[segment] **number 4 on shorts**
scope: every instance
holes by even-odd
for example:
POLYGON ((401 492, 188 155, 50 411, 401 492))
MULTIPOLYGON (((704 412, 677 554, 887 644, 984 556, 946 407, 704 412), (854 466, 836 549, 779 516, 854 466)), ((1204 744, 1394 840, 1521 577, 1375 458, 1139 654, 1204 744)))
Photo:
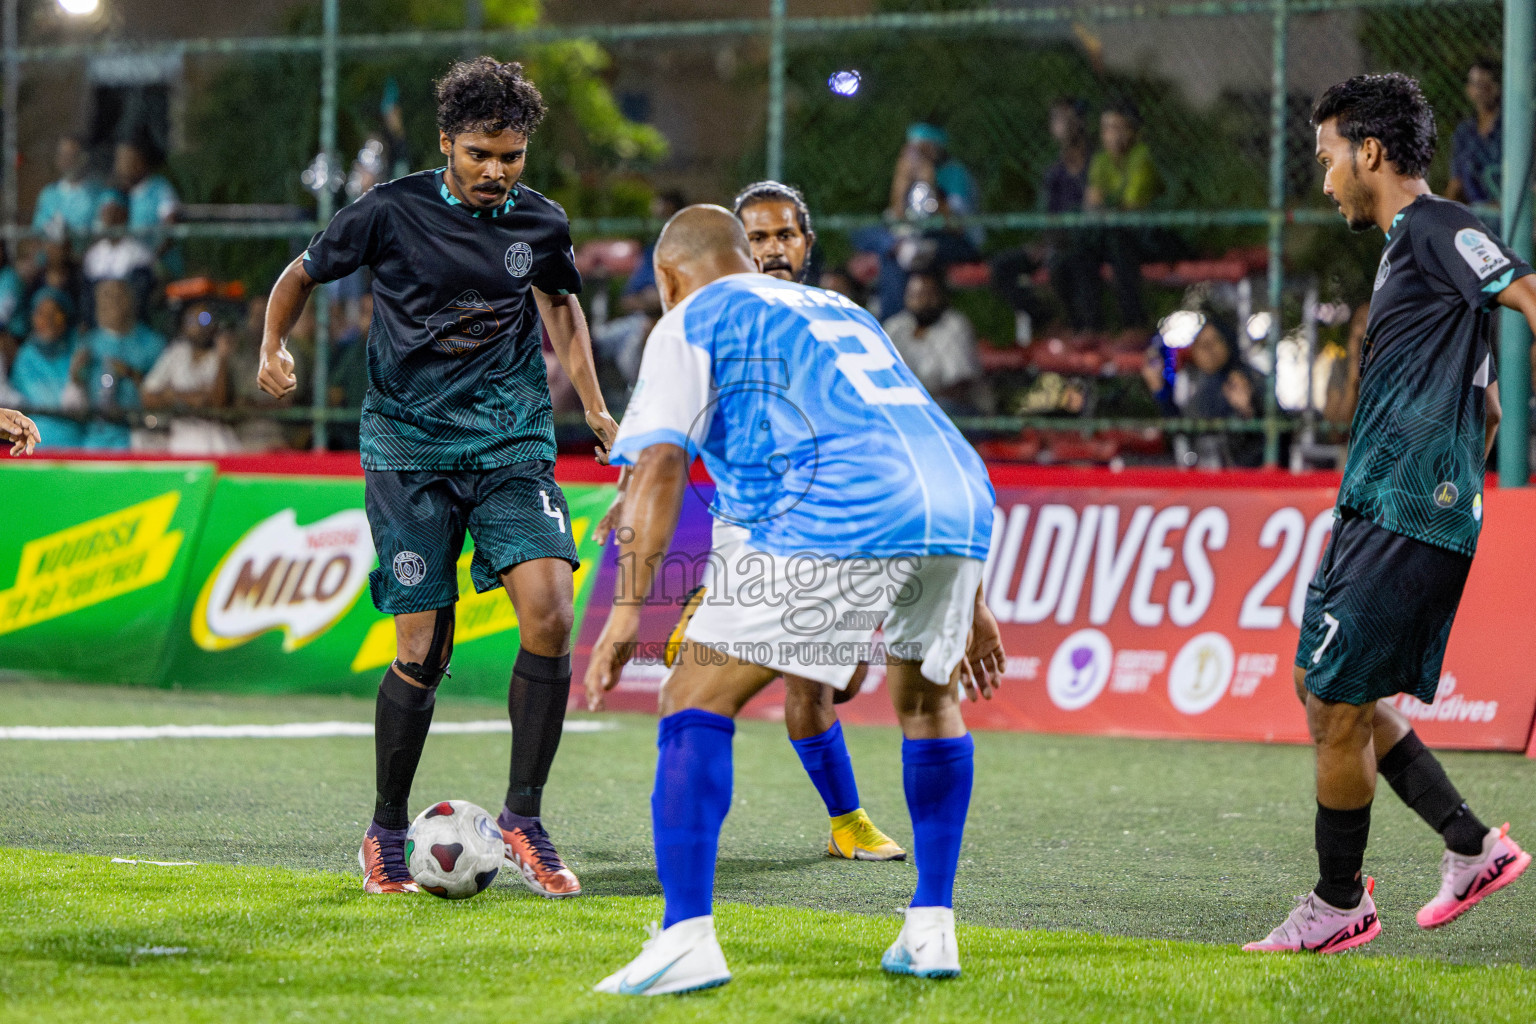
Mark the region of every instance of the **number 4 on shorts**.
POLYGON ((562 534, 566 532, 566 528, 564 519, 561 510, 552 506, 546 490, 540 490, 539 492, 542 502, 544 515, 554 519, 557 523, 559 530, 562 534))
POLYGON ((1313 664, 1318 664, 1324 652, 1334 638, 1340 626, 1339 620, 1325 612, 1323 618, 1327 631, 1322 643, 1318 646, 1311 658, 1313 664))

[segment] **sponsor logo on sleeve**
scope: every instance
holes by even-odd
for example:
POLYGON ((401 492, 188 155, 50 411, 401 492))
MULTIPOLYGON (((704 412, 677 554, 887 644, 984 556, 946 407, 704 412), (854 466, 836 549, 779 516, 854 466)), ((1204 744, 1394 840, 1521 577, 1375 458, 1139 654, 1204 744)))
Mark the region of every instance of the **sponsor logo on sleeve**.
POLYGON ((1050 662, 1047 674, 1047 693, 1054 705, 1064 710, 1075 711, 1088 706, 1102 693, 1109 679, 1114 653, 1110 640, 1103 632, 1095 629, 1082 629, 1068 636, 1057 649, 1050 662))
POLYGON ((204 650, 219 651, 239 646, 270 630, 284 631, 283 651, 297 650, 327 632, 349 612, 365 585, 375 557, 365 511, 349 508, 302 527, 297 523, 295 509, 284 509, 258 523, 229 550, 202 587, 192 617, 192 639, 204 650))
POLYGON ((1455 240, 1455 248, 1481 281, 1510 265, 1511 261, 1498 246, 1494 244, 1484 232, 1470 228, 1465 228, 1457 233, 1455 240))

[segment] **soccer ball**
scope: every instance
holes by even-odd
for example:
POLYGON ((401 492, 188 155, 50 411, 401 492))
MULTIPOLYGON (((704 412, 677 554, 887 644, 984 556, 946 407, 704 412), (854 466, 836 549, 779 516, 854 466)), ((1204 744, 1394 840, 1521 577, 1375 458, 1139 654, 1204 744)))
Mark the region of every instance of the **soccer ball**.
POLYGON ((422 890, 447 899, 466 899, 489 887, 504 860, 505 845, 500 828, 484 809, 466 801, 452 800, 432 805, 418 815, 407 830, 406 853, 409 870, 422 890))

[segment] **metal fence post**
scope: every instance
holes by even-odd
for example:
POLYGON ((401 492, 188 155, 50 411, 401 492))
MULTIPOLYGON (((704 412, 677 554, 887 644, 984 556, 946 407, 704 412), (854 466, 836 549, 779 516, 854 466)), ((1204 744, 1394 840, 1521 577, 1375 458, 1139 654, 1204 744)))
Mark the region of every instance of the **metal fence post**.
MULTIPOLYGON (((1532 259, 1531 159, 1533 136, 1532 60, 1536 39, 1536 17, 1530 0, 1504 0, 1503 127, 1504 139, 1501 206, 1503 235, 1507 245, 1526 261, 1532 259)), ((1500 487, 1527 487, 1530 474, 1529 458, 1530 329, 1520 312, 1501 310, 1499 379, 1502 416, 1497 464, 1500 487)))
POLYGON ((766 177, 770 180, 779 180, 783 172, 785 104, 785 40, 786 0, 770 0, 770 29, 766 157, 766 177))
MULTIPOLYGON (((1275 0, 1273 8, 1271 142, 1268 207, 1268 303, 1271 313, 1266 342, 1269 366, 1264 401, 1265 435, 1264 463, 1267 468, 1277 466, 1279 457, 1279 422, 1276 389, 1278 370, 1278 344, 1281 336, 1284 280, 1285 188, 1285 141, 1287 125, 1287 74, 1288 13, 1287 0, 1275 0)), ((1246 325, 1239 325, 1239 332, 1246 331, 1246 325)))
MULTIPOLYGON (((337 44, 340 0, 324 0, 321 72, 320 145, 326 179, 317 195, 317 219, 322 226, 328 224, 333 214, 333 193, 329 184, 336 160, 337 44)), ((330 302, 326 287, 322 285, 315 293, 315 343, 313 402, 313 449, 323 451, 328 447, 328 422, 326 418, 328 393, 330 325, 330 302)))

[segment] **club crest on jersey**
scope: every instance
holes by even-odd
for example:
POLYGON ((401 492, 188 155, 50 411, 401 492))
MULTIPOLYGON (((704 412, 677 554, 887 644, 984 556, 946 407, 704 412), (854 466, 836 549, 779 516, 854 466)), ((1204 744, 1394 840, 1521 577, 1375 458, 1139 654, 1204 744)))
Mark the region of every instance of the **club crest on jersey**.
POLYGON ((1455 505, 1460 492, 1453 483, 1447 481, 1439 483, 1433 493, 1433 499, 1436 505, 1442 508, 1449 508, 1455 505))
POLYGON ((435 350, 451 355, 459 355, 477 348, 495 336, 499 328, 499 321, 492 306, 478 291, 471 289, 462 293, 449 304, 425 319, 424 324, 435 350))
POLYGON ((1481 280, 1510 265, 1511 261, 1489 238, 1484 232, 1469 228, 1465 228, 1458 232, 1455 239, 1456 250, 1481 280))
POLYGON ((505 256, 505 268, 511 276, 519 278, 526 276, 531 269, 533 261, 533 254, 531 248, 527 243, 519 241, 512 244, 507 250, 505 256))
POLYGON ((394 557, 392 565, 393 572, 398 582, 407 587, 413 587, 419 584, 424 578, 427 567, 424 558, 414 551, 404 551, 399 553, 394 557))
POLYGON ((1378 271, 1374 282, 1373 291, 1381 289, 1388 279, 1391 269, 1390 262, 1386 254, 1384 254, 1379 264, 1378 271))

